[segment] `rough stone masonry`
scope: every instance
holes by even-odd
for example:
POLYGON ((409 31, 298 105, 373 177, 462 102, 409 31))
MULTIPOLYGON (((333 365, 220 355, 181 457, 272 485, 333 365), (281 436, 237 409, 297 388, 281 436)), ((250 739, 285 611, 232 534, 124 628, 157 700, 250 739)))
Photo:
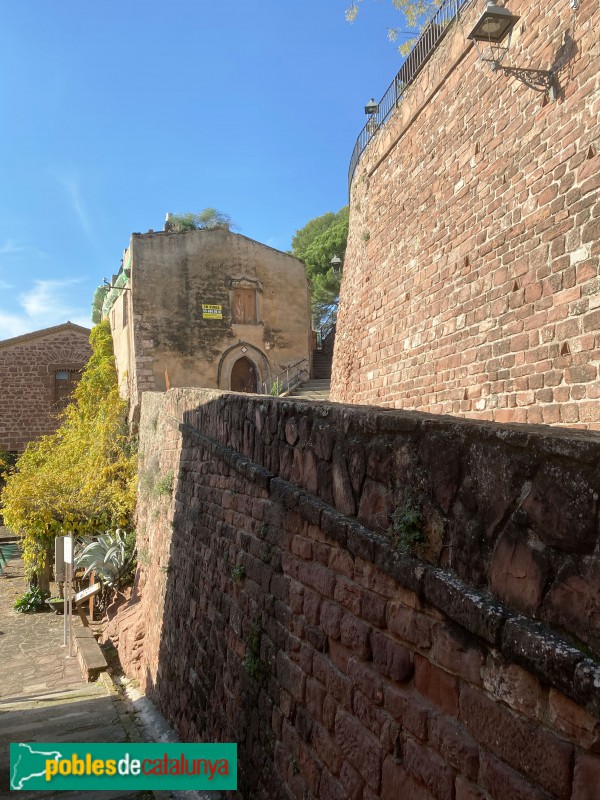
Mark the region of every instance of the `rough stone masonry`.
POLYGON ((521 17, 499 71, 479 61, 472 43, 464 38, 483 9, 480 3, 467 6, 363 154, 351 183, 349 240, 345 258, 333 369, 332 400, 365 403, 506 422, 527 422, 600 429, 600 387, 598 352, 600 339, 600 5, 594 0, 582 0, 574 10, 568 0, 509 0, 508 8, 521 17), (530 86, 537 70, 552 70, 560 86, 557 100, 530 86))
POLYGON ((594 433, 495 424, 408 412, 193 390, 143 395, 140 440, 139 567, 133 594, 111 614, 109 630, 128 673, 138 679, 184 740, 239 742, 240 797, 356 800, 598 800, 600 783, 600 600, 598 588, 598 496, 600 489, 600 436, 594 433), (420 513, 420 539, 407 523, 420 513))

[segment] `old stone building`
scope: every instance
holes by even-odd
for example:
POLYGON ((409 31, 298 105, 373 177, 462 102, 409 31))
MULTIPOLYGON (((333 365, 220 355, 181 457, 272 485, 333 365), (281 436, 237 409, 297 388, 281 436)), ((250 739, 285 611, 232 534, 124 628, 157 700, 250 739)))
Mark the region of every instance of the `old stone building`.
POLYGON ((29 441, 53 432, 57 426, 57 414, 63 408, 79 378, 82 370, 91 355, 89 340, 90 329, 69 322, 5 340, 0 342, 0 449, 13 452, 22 452, 29 441))
MULTIPOLYGON (((332 399, 506 422, 544 423, 600 428, 600 389, 598 349, 600 342, 600 5, 596 2, 506 0, 511 13, 520 16, 497 69, 481 59, 468 35, 483 10, 483 3, 459 2, 459 17, 447 3, 389 89, 358 140, 350 176, 350 231, 345 259, 333 370, 332 399)), ((490 55, 480 43, 481 56, 490 55)))
POLYGON ((225 229, 178 232, 166 231, 132 235, 130 245, 124 256, 122 268, 104 302, 102 312, 110 321, 122 396, 130 397, 134 414, 141 392, 149 390, 162 391, 172 387, 205 387, 251 392, 269 391, 271 380, 287 367, 300 364, 307 376, 310 368, 311 338, 309 287, 303 263, 294 257, 225 229))

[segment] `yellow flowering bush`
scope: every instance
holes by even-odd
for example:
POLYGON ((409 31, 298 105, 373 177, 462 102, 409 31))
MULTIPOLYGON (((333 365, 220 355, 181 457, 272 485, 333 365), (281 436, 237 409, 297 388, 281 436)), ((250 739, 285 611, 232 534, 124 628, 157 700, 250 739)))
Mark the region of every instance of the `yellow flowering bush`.
POLYGON ((90 338, 92 355, 74 392, 74 401, 63 411, 61 425, 55 433, 30 443, 18 460, 14 471, 7 475, 2 497, 2 512, 6 525, 23 537, 23 555, 29 575, 42 573, 52 557, 55 536, 71 531, 78 535, 131 525, 134 511, 136 479, 136 458, 126 421, 126 403, 119 397, 109 322, 105 321, 93 328, 90 338))

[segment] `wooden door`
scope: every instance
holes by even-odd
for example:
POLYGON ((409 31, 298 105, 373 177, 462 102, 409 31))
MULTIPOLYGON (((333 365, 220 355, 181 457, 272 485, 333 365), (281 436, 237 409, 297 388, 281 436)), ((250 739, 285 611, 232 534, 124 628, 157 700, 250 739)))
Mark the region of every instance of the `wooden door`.
POLYGON ((235 288, 233 295, 233 322, 237 324, 254 324, 257 322, 256 289, 239 288, 235 288))
POLYGON ((253 393, 257 393, 258 383, 257 372, 253 363, 247 357, 242 357, 234 363, 231 374, 230 385, 231 390, 240 392, 253 393))

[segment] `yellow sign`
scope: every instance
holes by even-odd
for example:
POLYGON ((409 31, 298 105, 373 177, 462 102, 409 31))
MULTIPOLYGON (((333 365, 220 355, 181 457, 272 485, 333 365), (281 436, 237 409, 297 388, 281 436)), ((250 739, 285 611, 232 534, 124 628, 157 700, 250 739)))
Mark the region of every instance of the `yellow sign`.
POLYGON ((202 304, 202 319, 222 319, 222 306, 220 305, 202 304))

